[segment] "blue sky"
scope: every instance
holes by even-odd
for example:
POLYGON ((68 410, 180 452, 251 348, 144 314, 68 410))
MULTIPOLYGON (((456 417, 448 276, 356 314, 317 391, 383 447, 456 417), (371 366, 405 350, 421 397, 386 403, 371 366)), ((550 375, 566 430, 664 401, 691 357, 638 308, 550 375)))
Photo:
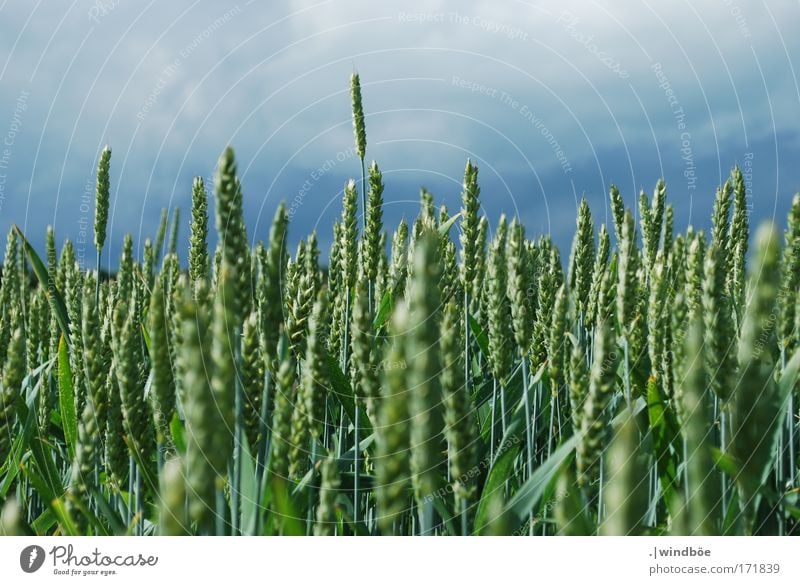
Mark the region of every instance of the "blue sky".
POLYGON ((599 223, 608 220, 607 187, 616 182, 631 207, 640 189, 651 191, 658 177, 665 177, 679 227, 707 225, 715 190, 735 163, 746 168, 753 222, 774 218, 782 224, 792 195, 800 189, 800 91, 798 82, 800 2, 794 1, 747 2, 736 0, 616 2, 438 1, 375 2, 335 0, 317 2, 76 0, 59 2, 0 0, 0 231, 17 222, 41 246, 46 225, 54 224, 59 240, 71 237, 92 267, 93 170, 103 145, 112 145, 112 221, 109 232, 111 254, 117 256, 124 234, 131 231, 138 246, 154 235, 161 207, 182 208, 186 237, 192 176, 211 177, 218 155, 228 143, 235 147, 244 189, 250 237, 265 240, 274 209, 282 198, 293 206, 292 242, 317 229, 322 245, 329 243, 343 183, 361 170, 353 152, 348 83, 352 70, 361 74, 367 118, 368 158, 377 160, 384 172, 387 225, 416 215, 419 188, 424 185, 452 209, 458 208, 461 177, 467 156, 479 163, 484 211, 495 224, 501 213, 520 216, 532 234, 551 233, 560 245, 569 246, 578 200, 585 194, 599 223))

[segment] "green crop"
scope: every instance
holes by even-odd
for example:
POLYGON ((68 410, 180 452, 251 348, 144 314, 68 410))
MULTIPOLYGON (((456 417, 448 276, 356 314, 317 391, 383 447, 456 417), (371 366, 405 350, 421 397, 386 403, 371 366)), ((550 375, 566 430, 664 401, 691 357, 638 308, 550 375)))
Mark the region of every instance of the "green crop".
POLYGON ((616 186, 610 186, 610 226, 581 199, 568 263, 551 237, 531 234, 517 216, 493 224, 481 213, 479 167, 467 161, 457 211, 436 204, 433 193, 421 190, 419 216, 384 225, 384 199, 392 192, 376 161, 365 167, 367 137, 360 79, 351 78, 353 126, 362 177, 345 182, 339 221, 318 234, 291 233, 297 252, 289 257, 289 211, 279 203, 265 242, 248 239, 243 192, 232 148, 222 151, 211 193, 198 176, 191 185, 191 219, 166 214, 139 247, 126 235, 115 274, 103 271, 101 252, 108 249, 110 148, 103 149, 97 169, 95 231, 98 265, 85 269, 69 239, 58 252, 54 229, 48 228, 43 262, 17 227, 6 238, 0 285, 0 534, 330 535, 611 534, 781 535, 798 533, 800 317, 800 194, 793 199, 783 235, 773 224, 759 227, 751 246, 745 183, 738 167, 717 191, 707 229, 679 229, 664 181, 637 197, 635 215, 616 186))

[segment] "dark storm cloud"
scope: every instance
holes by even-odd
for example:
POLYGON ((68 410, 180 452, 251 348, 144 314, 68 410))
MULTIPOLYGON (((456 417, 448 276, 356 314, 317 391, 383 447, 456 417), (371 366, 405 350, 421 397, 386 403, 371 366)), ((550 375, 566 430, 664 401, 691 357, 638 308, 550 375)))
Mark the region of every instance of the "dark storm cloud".
POLYGON ((617 182, 632 206, 637 192, 665 176, 681 222, 706 223, 714 190, 735 163, 748 166, 753 190, 754 218, 771 218, 775 207, 782 210, 800 183, 796 162, 800 149, 799 93, 795 67, 800 43, 790 27, 800 16, 800 7, 792 2, 748 3, 725 0, 696 3, 612 3, 476 2, 134 2, 130 0, 60 3, 7 1, 0 8, 0 231, 17 222, 40 244, 46 224, 55 225, 60 238, 84 239, 90 255, 94 164, 104 144, 112 145, 113 221, 110 236, 114 255, 125 232, 132 231, 138 243, 153 235, 161 207, 188 207, 192 176, 210 177, 218 154, 227 143, 235 146, 243 180, 250 233, 263 239, 277 201, 284 199, 294 208, 293 241, 315 228, 326 243, 344 180, 361 172, 353 152, 347 83, 353 68, 361 72, 367 113, 368 157, 377 159, 386 173, 388 222, 414 215, 420 185, 425 185, 452 209, 457 207, 461 171, 467 156, 480 163, 484 208, 494 222, 501 212, 521 215, 533 232, 552 232, 560 244, 568 244, 578 200, 584 193, 603 222, 608 184, 617 182))

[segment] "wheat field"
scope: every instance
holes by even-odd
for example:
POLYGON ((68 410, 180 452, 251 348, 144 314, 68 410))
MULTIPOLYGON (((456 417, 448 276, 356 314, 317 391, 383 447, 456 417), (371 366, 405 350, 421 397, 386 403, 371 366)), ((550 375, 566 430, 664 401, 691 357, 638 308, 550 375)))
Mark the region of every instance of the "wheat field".
POLYGON ((586 201, 581 202, 568 258, 547 236, 530 235, 516 218, 491 226, 480 213, 479 168, 466 162, 459 211, 438 207, 424 189, 414 223, 383 225, 383 177, 377 162, 369 163, 360 83, 357 74, 351 80, 355 147, 362 175, 346 184, 330 250, 322 251, 313 232, 293 251, 287 250, 288 213, 278 205, 266 243, 250 244, 233 149, 223 151, 211 187, 198 178, 193 182, 188 259, 177 256, 181 216, 166 214, 137 261, 130 235, 111 275, 104 252, 110 195, 111 149, 105 148, 98 163, 94 233, 98 269, 81 270, 69 240, 58 252, 52 228, 40 255, 16 226, 7 236, 0 293, 0 534, 73 535, 706 535, 797 534, 800 530, 798 475, 798 370, 800 366, 800 194, 793 199, 784 234, 769 224, 750 231, 744 179, 737 167, 716 193, 710 233, 690 227, 678 234, 664 181, 639 195, 637 211, 627 209, 616 186, 608 190, 614 225, 598 225, 586 201), (217 232, 217 249, 208 250, 209 229, 217 232))

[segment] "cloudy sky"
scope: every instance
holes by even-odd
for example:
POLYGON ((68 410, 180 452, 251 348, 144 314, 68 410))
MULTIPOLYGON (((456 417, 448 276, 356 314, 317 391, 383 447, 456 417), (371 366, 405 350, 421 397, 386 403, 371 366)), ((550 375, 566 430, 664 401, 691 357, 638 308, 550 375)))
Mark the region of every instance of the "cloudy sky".
POLYGON ((420 186, 425 186, 452 209, 457 208, 461 177, 467 157, 479 164, 484 210, 494 224, 502 213, 520 216, 533 233, 551 233, 561 245, 569 245, 578 201, 585 195, 599 221, 608 221, 607 191, 616 182, 631 207, 640 188, 650 191, 659 177, 665 177, 680 225, 706 226, 715 190, 736 163, 745 168, 754 220, 774 219, 782 224, 791 195, 800 189, 800 39, 796 33, 800 9, 798 0, 750 2, 735 0, 613 2, 445 1, 188 1, 80 0, 68 1, 0 0, 0 231, 17 222, 41 246, 45 226, 53 224, 60 239, 71 237, 91 267, 94 169, 103 145, 112 146, 112 255, 118 254, 123 235, 131 231, 138 245, 154 234, 161 208, 182 208, 186 236, 192 176, 211 177, 220 151, 229 143, 235 148, 244 190, 250 236, 264 239, 277 202, 285 199, 293 209, 292 241, 315 229, 327 245, 344 182, 361 171, 353 152, 348 83, 354 69, 362 76, 370 158, 378 161, 386 176, 386 219, 392 228, 402 216, 415 217, 420 186))

